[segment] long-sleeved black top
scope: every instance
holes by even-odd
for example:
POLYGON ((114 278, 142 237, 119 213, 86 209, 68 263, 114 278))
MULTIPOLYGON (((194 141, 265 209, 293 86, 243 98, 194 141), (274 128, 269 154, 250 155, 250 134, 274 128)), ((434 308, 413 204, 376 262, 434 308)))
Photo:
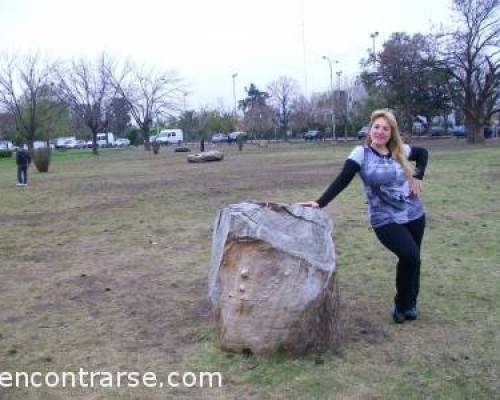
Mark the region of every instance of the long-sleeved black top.
MULTIPOLYGON (((356 173, 360 171, 360 166, 355 160, 347 159, 344 164, 342 171, 316 202, 317 202, 320 208, 325 207, 330 202, 350 184, 356 173)), ((424 176, 428 160, 428 153, 426 149, 418 147, 411 146, 411 151, 407 160, 416 162, 416 170, 414 176, 417 179, 422 180, 424 176)))

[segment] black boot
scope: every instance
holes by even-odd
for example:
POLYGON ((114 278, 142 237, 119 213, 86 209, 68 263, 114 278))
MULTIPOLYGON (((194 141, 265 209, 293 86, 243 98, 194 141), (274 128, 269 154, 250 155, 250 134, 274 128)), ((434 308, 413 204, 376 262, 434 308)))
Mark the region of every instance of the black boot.
POLYGON ((404 313, 400 311, 397 305, 395 305, 392 313, 392 317, 394 322, 399 324, 404 323, 406 318, 404 313))
POLYGON ((416 305, 412 305, 409 309, 405 310, 404 315, 407 320, 416 320, 418 316, 418 312, 417 307, 416 305))

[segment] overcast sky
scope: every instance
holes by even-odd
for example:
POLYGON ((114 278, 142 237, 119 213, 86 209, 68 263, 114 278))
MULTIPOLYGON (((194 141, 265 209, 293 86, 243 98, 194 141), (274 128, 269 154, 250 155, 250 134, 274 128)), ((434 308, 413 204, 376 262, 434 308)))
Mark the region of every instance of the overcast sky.
POLYGON ((40 49, 51 56, 64 58, 83 55, 94 55, 104 50, 119 58, 130 57, 138 61, 174 70, 190 84, 190 92, 187 98, 188 107, 223 104, 230 109, 233 103, 232 73, 238 73, 236 80, 236 94, 238 99, 245 97, 244 87, 253 81, 261 90, 282 74, 297 79, 302 91, 308 93, 327 90, 329 86, 329 69, 323 55, 339 60, 337 68, 343 71, 343 75, 353 77, 359 72, 359 60, 367 56, 367 49, 372 47, 371 32, 381 32, 375 41, 377 49, 395 31, 428 33, 434 26, 449 22, 451 0, 345 0, 213 0, 209 1, 181 0, 0 0, 0 49, 8 51, 40 49))

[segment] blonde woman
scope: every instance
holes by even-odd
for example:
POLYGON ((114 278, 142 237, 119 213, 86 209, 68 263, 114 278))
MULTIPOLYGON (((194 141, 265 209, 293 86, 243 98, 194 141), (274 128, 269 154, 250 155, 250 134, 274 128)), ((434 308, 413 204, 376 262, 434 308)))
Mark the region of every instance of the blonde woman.
POLYGON ((407 145, 402 143, 395 116, 385 110, 375 110, 371 116, 371 122, 366 144, 355 148, 348 157, 340 174, 317 201, 311 201, 299 204, 308 207, 323 208, 339 194, 352 180, 356 173, 360 174, 368 201, 368 210, 370 222, 379 241, 398 257, 396 276, 396 293, 392 315, 393 319, 396 323, 402 323, 406 320, 415 320, 417 316, 417 299, 419 291, 420 273, 420 249, 425 227, 425 214, 420 198, 422 188, 421 184, 427 163, 428 154, 425 149, 407 145), (409 161, 416 161, 415 170, 409 161))

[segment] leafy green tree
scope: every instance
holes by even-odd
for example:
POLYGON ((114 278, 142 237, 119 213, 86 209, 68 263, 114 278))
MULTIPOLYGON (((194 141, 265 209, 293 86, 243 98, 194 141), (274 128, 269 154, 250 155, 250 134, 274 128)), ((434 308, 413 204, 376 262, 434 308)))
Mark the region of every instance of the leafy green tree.
POLYGON ((270 96, 269 93, 259 90, 255 84, 251 83, 249 88, 245 88, 248 97, 239 101, 239 108, 244 112, 244 118, 243 122, 245 127, 249 132, 253 132, 255 138, 258 132, 260 134, 270 130, 273 126, 273 112, 271 107, 267 103, 270 96))
POLYGON ((432 37, 419 34, 411 36, 405 33, 398 32, 392 34, 389 40, 384 43, 382 51, 376 55, 376 68, 368 62, 364 64, 365 69, 361 76, 366 88, 369 93, 378 93, 386 100, 388 108, 394 110, 403 129, 411 130, 414 119, 418 115, 426 116, 430 120, 431 116, 443 114, 450 111, 452 106, 450 93, 448 87, 448 75, 435 69, 435 57, 432 37))
POLYGON ((376 88, 372 88, 367 94, 367 97, 353 105, 352 113, 351 118, 352 129, 356 132, 368 123, 369 123, 371 114, 374 110, 388 108, 388 104, 387 99, 383 96, 382 92, 376 88))

